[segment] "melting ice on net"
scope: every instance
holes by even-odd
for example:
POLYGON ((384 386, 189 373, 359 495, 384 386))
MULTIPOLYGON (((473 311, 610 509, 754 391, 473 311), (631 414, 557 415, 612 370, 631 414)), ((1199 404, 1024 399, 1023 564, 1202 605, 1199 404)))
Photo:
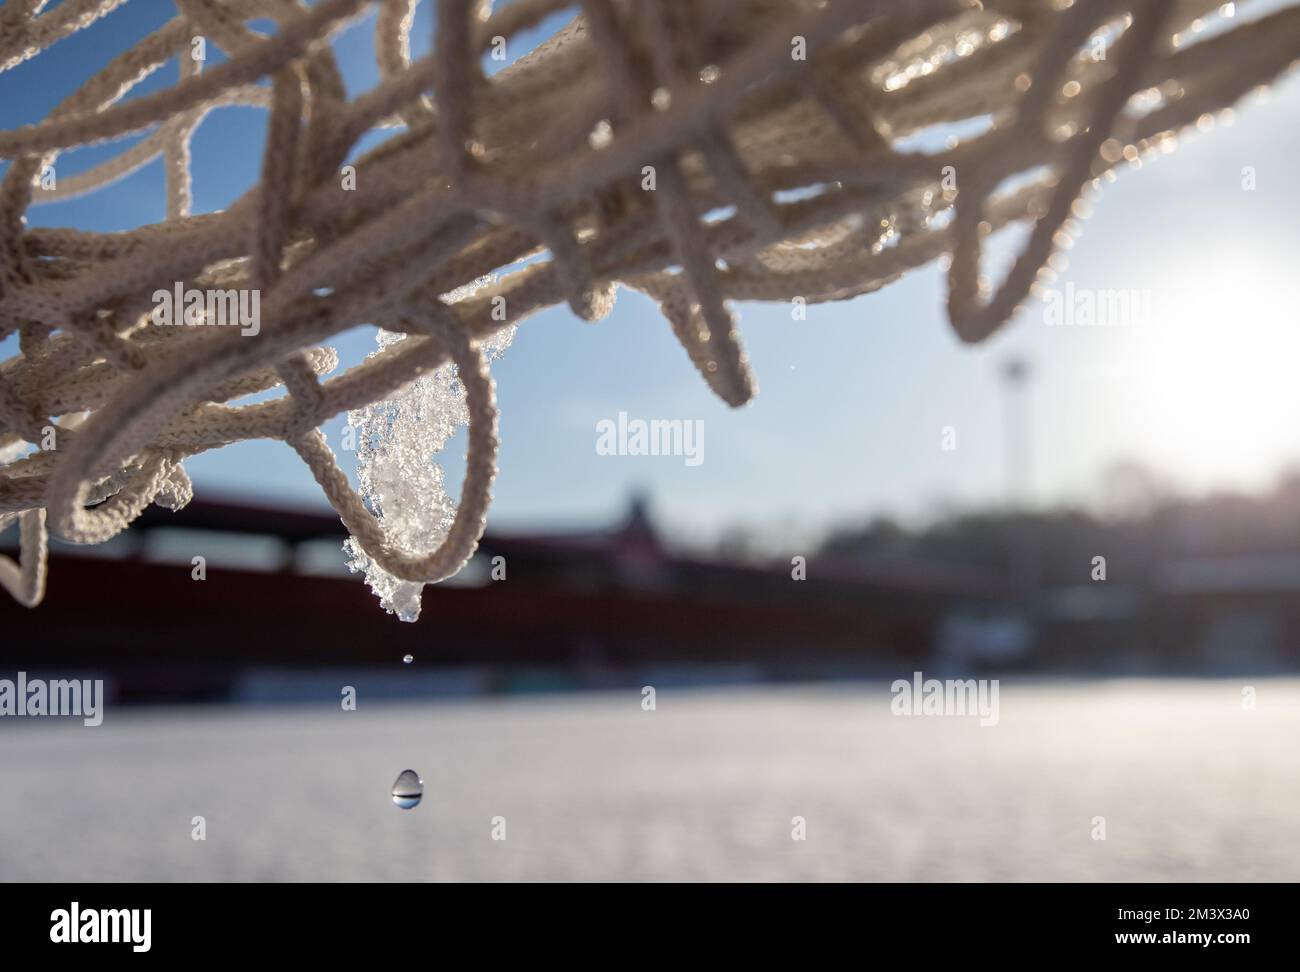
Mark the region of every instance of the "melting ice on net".
MULTIPOLYGON (((456 514, 456 503, 446 491, 443 468, 434 461, 449 439, 470 420, 465 395, 455 364, 449 362, 403 387, 390 398, 348 413, 348 423, 356 432, 358 480, 361 496, 378 519, 386 537, 408 553, 420 555, 434 551, 446 536, 456 514)), ((364 572, 368 584, 386 610, 411 623, 419 618, 423 583, 400 581, 371 560, 351 536, 344 544, 350 570, 364 572)), ((498 359, 512 341, 515 329, 512 325, 497 332, 479 345, 488 363, 498 359)), ((407 337, 403 334, 380 330, 377 335, 378 351, 407 337)), ((451 295, 451 302, 462 299, 490 281, 487 277, 451 295)))

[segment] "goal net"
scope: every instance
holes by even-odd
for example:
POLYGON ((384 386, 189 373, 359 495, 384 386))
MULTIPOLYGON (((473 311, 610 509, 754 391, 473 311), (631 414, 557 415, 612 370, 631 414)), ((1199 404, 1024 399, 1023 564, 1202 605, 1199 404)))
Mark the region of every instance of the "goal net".
MULTIPOLYGON (((437 0, 431 53, 412 60, 409 39, 417 0, 177 0, 175 17, 116 57, 39 123, 0 132, 0 334, 13 354, 0 365, 0 527, 20 521, 20 560, 0 559, 0 584, 27 606, 43 598, 48 533, 82 544, 116 536, 150 503, 178 509, 192 494, 185 459, 244 439, 281 439, 301 457, 351 534, 350 556, 392 610, 417 612, 420 586, 452 575, 470 558, 483 531, 499 451, 490 360, 533 313, 562 302, 588 321, 607 315, 620 285, 650 296, 707 385, 731 406, 757 392, 730 304, 735 301, 834 301, 871 292, 936 259, 945 262, 947 316, 962 341, 983 341, 1059 271, 1097 189, 1119 168, 1170 148, 1188 126, 1209 127, 1216 114, 1289 68, 1300 53, 1300 7, 1179 0, 537 0, 437 0), (235 104, 267 109, 266 136, 258 182, 224 212, 191 211, 190 137, 209 113, 235 104), (115 234, 26 226, 27 207, 99 190, 159 157, 165 170, 166 220, 115 234), (380 84, 349 99, 331 38, 371 12, 380 84), (428 474, 429 461, 459 424, 468 424, 468 461, 458 504, 428 474), (352 486, 318 427, 343 412, 362 430, 360 489, 352 486), (1024 245, 1003 279, 989 283, 980 272, 983 239, 1014 222, 1028 226, 1024 245), (343 372, 328 340, 362 324, 382 329, 375 354, 343 372), (132 135, 129 146, 88 171, 57 178, 58 153, 132 135), (160 68, 176 71, 174 84, 132 96, 133 86, 160 68), (569 19, 526 52, 514 50, 565 11, 569 19), (209 44, 226 56, 210 68, 198 54, 209 44), (388 136, 364 152, 357 143, 378 128, 388 136), (510 63, 493 74, 484 65, 508 50, 510 63), (280 390, 250 405, 240 398, 280 390)), ((123 0, 67 0, 45 13, 41 0, 8 0, 0 10, 0 90, 17 98, 11 71, 119 8, 123 0)))

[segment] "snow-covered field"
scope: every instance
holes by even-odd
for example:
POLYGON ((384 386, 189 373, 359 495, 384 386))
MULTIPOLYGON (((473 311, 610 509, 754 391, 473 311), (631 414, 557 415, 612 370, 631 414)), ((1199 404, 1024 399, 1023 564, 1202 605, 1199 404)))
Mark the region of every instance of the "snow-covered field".
POLYGON ((782 880, 1298 880, 1300 870, 1300 681, 1256 680, 1257 708, 1243 708, 1241 681, 1003 682, 998 725, 981 729, 977 717, 894 717, 886 683, 826 687, 659 690, 655 712, 642 710, 640 692, 368 705, 346 713, 335 703, 172 710, 110 710, 98 729, 50 719, 0 719, 0 880, 782 880), (399 810, 388 795, 397 773, 410 766, 424 778, 426 796, 416 809, 399 810), (794 817, 804 817, 805 841, 793 840, 794 817), (192 839, 198 816, 204 817, 206 841, 192 839), (1106 840, 1094 840, 1098 817, 1105 817, 1106 840))

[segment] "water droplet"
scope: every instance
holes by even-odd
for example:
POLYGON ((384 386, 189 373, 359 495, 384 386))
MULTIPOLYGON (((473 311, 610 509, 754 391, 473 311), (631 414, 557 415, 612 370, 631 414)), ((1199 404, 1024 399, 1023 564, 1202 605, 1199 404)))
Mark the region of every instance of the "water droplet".
POLYGON ((414 770, 406 769, 398 776, 392 787, 392 800, 399 807, 403 809, 411 809, 415 807, 421 802, 423 794, 423 782, 414 770))
POLYGON ((405 654, 402 659, 404 663, 409 665, 413 662, 414 658, 413 654, 405 654))

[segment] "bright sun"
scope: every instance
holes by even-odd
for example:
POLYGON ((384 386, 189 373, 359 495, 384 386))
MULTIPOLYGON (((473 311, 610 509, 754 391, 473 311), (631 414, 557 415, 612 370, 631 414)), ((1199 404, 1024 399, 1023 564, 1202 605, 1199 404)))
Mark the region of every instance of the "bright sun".
MULTIPOLYGON (((1168 280, 1151 295, 1149 323, 1135 329, 1130 349, 1147 431, 1162 453, 1194 478, 1207 482, 1255 482, 1270 476, 1282 462, 1300 453, 1297 419, 1300 414, 1300 325, 1295 278, 1272 260, 1250 260, 1228 253, 1211 274, 1168 280)), ((1205 262, 1204 256, 1183 266, 1205 262)))

